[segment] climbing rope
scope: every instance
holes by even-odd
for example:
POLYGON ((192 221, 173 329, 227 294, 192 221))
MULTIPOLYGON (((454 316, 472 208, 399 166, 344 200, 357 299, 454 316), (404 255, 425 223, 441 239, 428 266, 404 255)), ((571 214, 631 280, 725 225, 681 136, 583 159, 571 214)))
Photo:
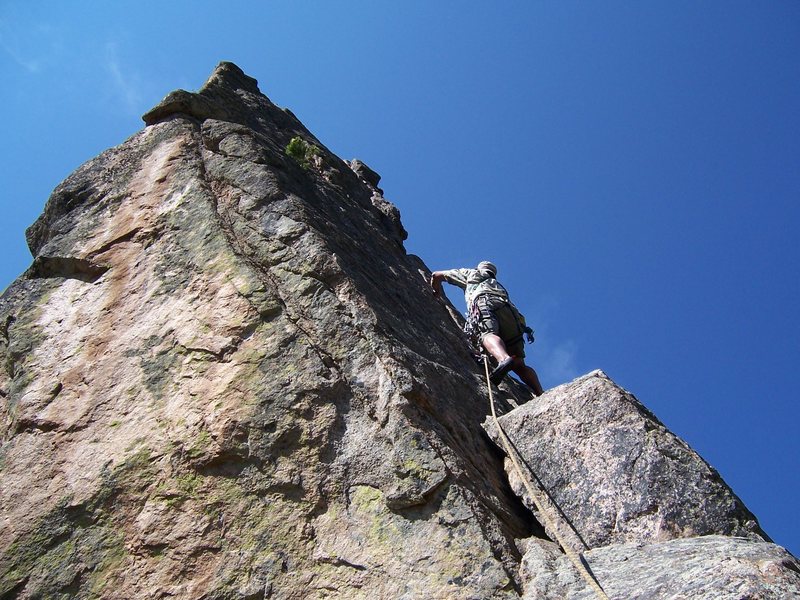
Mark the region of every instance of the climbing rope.
POLYGON ((511 443, 499 422, 496 414, 491 382, 489 373, 488 358, 483 356, 492 417, 501 439, 507 456, 510 458, 519 478, 523 483, 543 519, 546 529, 553 532, 557 542, 578 572, 601 600, 610 600, 585 563, 585 558, 573 551, 570 547, 562 538, 547 510, 541 494, 531 485, 529 478, 525 476, 514 452, 511 443))

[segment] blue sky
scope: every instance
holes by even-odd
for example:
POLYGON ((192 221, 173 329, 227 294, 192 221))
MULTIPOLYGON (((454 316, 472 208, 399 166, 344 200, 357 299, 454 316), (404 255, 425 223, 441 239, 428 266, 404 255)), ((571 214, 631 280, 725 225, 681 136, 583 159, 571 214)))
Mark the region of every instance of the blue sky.
POLYGON ((800 553, 796 369, 800 356, 798 224, 800 215, 800 3, 792 0, 761 3, 736 1, 480 2, 439 3, 418 1, 302 2, 104 2, 0 0, 0 107, 4 116, 0 204, 0 290, 26 269, 31 259, 24 242, 24 229, 36 219, 52 189, 82 163, 141 129, 140 116, 173 88, 198 89, 220 60, 233 61, 258 80, 262 91, 278 105, 290 108, 329 148, 344 159, 358 157, 380 173, 387 198, 398 204, 410 236, 406 247, 435 269, 470 265, 489 258, 538 335, 528 354, 547 388, 599 367, 628 389, 721 472, 776 542, 800 553))

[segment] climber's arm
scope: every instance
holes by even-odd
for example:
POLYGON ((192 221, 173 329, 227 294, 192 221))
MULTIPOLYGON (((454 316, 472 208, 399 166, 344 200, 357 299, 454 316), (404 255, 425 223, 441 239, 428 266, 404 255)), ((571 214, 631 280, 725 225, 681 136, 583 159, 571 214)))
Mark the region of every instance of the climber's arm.
POLYGON ((435 296, 441 296, 443 293, 442 282, 445 280, 443 271, 434 271, 431 276, 430 283, 432 289, 435 296))
POLYGON ((470 269, 458 268, 460 269, 454 269, 439 271, 434 271, 431 276, 430 284, 436 297, 443 295, 442 284, 443 281, 456 286, 462 289, 466 288, 468 278, 470 274, 470 269))

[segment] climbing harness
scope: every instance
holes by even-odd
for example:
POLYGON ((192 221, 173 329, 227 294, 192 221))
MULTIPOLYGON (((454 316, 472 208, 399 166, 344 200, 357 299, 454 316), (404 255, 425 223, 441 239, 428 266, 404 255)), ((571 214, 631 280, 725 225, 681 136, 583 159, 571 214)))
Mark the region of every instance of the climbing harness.
POLYGON ((511 347, 526 338, 529 344, 534 342, 534 331, 526 323, 525 318, 508 298, 503 298, 495 296, 490 299, 485 294, 476 297, 469 307, 465 317, 464 332, 476 348, 481 348, 480 339, 482 334, 488 332, 483 322, 490 318, 497 320, 499 314, 509 311, 512 318, 504 320, 508 324, 512 320, 516 330, 515 334, 507 339, 503 338, 504 344, 511 347))
MULTIPOLYGON (((485 369, 487 385, 493 422, 499 433, 506 454, 510 459, 519 478, 523 483, 531 498, 537 507, 547 529, 553 532, 559 545, 580 575, 593 590, 598 598, 602 600, 609 600, 609 598, 587 566, 586 559, 577 553, 564 541, 549 514, 541 494, 535 490, 523 472, 511 443, 499 422, 496 413, 489 372, 488 358, 484 355, 483 360, 485 369)), ((572 529, 571 524, 566 524, 572 529)))

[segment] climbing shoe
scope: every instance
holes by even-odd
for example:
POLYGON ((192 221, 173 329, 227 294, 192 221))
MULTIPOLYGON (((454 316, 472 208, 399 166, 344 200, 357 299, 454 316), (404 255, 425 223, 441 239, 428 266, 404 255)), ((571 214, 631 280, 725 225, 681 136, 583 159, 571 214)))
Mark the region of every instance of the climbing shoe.
POLYGON ((498 385, 503 379, 507 373, 511 370, 514 361, 513 357, 509 357, 509 358, 505 360, 500 362, 495 369, 491 372, 490 377, 490 381, 496 385, 498 385))

